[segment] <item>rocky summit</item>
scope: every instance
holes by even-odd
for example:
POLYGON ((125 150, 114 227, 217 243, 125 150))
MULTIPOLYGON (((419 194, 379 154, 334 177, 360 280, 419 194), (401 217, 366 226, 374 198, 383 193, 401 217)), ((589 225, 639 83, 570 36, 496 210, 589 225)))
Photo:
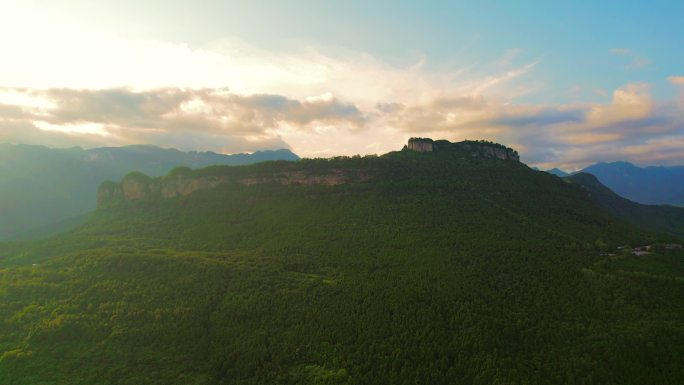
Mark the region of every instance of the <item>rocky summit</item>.
POLYGON ((465 154, 472 157, 497 158, 504 160, 520 161, 518 153, 513 149, 500 144, 482 140, 478 141, 474 141, 450 142, 446 140, 433 140, 429 138, 410 138, 403 150, 410 150, 420 152, 443 152, 448 151, 465 154))
MULTIPOLYGON (((100 185, 97 196, 98 206, 113 202, 138 200, 157 197, 170 198, 189 195, 196 191, 209 189, 230 184, 236 184, 248 186, 273 183, 281 185, 325 185, 329 186, 364 181, 372 178, 378 172, 373 167, 363 170, 353 168, 343 169, 331 167, 325 159, 316 160, 325 167, 312 169, 306 162, 291 162, 287 161, 275 162, 266 167, 246 168, 227 166, 210 167, 203 170, 195 170, 185 167, 178 167, 163 177, 151 178, 140 172, 129 173, 119 182, 105 182, 100 185)), ((435 153, 434 156, 442 156, 453 157, 464 160, 475 159, 496 159, 519 162, 519 157, 516 151, 503 145, 485 141, 466 141, 454 143, 444 140, 436 140, 420 138, 411 138, 401 152, 413 151, 423 153, 435 153)))

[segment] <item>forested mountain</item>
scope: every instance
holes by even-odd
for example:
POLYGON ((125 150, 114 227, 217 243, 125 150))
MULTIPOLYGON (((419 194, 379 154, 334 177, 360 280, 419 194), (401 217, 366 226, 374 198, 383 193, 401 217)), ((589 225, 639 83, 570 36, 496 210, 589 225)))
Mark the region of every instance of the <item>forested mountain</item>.
POLYGON ((645 204, 666 204, 680 206, 684 206, 684 166, 664 167, 639 167, 627 162, 615 162, 611 163, 599 163, 586 168, 582 171, 596 176, 600 182, 621 196, 633 201, 645 204))
POLYGON ((47 235, 83 222, 85 218, 84 214, 94 209, 96 205, 96 191, 99 184, 107 179, 119 179, 130 171, 138 170, 154 176, 166 174, 176 166, 203 167, 216 164, 231 165, 246 164, 269 160, 297 160, 297 156, 288 150, 264 151, 248 154, 224 155, 211 152, 183 152, 173 149, 164 149, 152 146, 135 146, 100 148, 85 150, 80 148, 56 149, 39 146, 0 144, 0 240, 13 238, 47 235))
POLYGON ((486 384, 681 384, 684 378, 684 258, 680 251, 654 247, 654 253, 645 257, 602 255, 620 246, 680 242, 624 222, 595 206, 582 186, 530 168, 512 158, 512 150, 478 141, 426 148, 420 143, 409 149, 380 156, 322 159, 176 170, 156 179, 137 172, 100 186, 100 206, 82 227, 53 239, 0 245, 0 384, 486 384))
POLYGON ((599 182, 596 176, 584 172, 580 172, 567 177, 566 179, 582 186, 587 189, 590 194, 591 199, 599 206, 615 216, 633 224, 654 230, 669 233, 680 237, 684 237, 684 208, 661 205, 646 205, 637 203, 621 197, 599 182))
MULTIPOLYGON (((667 205, 684 206, 684 166, 677 166, 667 167, 659 166, 639 167, 629 162, 619 161, 608 163, 598 163, 585 168, 579 171, 593 175, 604 185, 622 197, 638 203, 653 205, 667 205)), ((545 171, 562 178, 579 172, 569 173, 557 168, 545 171)))

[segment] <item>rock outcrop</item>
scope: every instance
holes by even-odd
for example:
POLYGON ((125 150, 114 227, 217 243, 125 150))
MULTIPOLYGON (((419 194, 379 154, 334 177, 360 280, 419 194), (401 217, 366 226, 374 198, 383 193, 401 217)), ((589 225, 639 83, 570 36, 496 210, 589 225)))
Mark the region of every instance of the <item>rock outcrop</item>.
MULTIPOLYGON (((326 166, 326 160, 320 159, 318 166, 314 161, 307 166, 300 164, 282 164, 265 168, 247 168, 227 166, 216 166, 201 170, 195 170, 185 167, 178 167, 168 175, 160 178, 151 178, 139 172, 134 172, 124 177, 120 183, 106 182, 101 185, 98 191, 98 205, 102 206, 110 202, 135 201, 150 198, 170 198, 186 196, 200 190, 205 190, 228 184, 248 186, 271 183, 286 185, 322 185, 331 186, 368 180, 375 171, 363 170, 352 167, 326 166)), ((503 145, 484 141, 466 141, 454 143, 444 140, 435 140, 424 138, 411 138, 403 150, 410 151, 436 153, 449 153, 462 158, 496 158, 508 161, 520 161, 517 152, 503 145)))
POLYGON ((410 138, 407 145, 403 149, 421 152, 452 152, 471 157, 490 158, 496 158, 504 160, 516 161, 520 161, 518 153, 514 150, 500 144, 486 141, 473 141, 451 142, 444 140, 439 140, 435 141, 428 138, 410 138))
POLYGON ((407 149, 420 152, 432 152, 434 149, 434 141, 430 139, 418 138, 410 138, 407 145, 407 149))
POLYGON ((98 206, 114 201, 133 201, 151 197, 171 198, 190 195, 196 191, 214 188, 219 186, 233 183, 246 186, 270 183, 275 183, 285 185, 323 185, 332 186, 357 181, 363 181, 369 179, 369 175, 347 172, 340 170, 330 170, 323 174, 312 174, 301 171, 286 171, 265 175, 236 176, 232 175, 200 176, 182 175, 160 178, 141 178, 139 173, 127 176, 119 183, 111 182, 106 182, 101 185, 98 191, 98 206))

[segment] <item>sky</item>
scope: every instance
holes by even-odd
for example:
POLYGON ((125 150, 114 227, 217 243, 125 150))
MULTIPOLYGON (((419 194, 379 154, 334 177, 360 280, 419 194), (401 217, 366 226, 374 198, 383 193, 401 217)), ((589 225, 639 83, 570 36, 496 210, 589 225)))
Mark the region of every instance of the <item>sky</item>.
POLYGON ((38 144, 56 147, 95 147, 145 143, 188 150, 205 150, 228 153, 287 148, 304 157, 383 153, 400 149, 410 136, 452 140, 487 139, 518 149, 523 161, 536 167, 576 170, 596 162, 626 160, 642 165, 684 165, 684 1, 480 1, 325 1, 321 0, 273 1, 160 1, 0 0, 0 142, 38 144))

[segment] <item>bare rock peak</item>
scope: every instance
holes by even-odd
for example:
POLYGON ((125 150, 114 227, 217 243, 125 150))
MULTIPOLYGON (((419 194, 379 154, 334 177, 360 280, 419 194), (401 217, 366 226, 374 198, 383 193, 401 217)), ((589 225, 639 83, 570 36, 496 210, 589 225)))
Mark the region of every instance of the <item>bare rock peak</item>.
POLYGON ((410 138, 408 142, 407 149, 420 152, 432 152, 434 149, 434 140, 427 138, 410 138))
POLYGON ((472 141, 468 140, 460 142, 450 142, 446 140, 435 140, 428 138, 410 138, 404 149, 420 152, 456 152, 473 157, 490 158, 496 158, 504 160, 520 161, 518 153, 513 149, 497 143, 482 140, 476 141, 472 141))

